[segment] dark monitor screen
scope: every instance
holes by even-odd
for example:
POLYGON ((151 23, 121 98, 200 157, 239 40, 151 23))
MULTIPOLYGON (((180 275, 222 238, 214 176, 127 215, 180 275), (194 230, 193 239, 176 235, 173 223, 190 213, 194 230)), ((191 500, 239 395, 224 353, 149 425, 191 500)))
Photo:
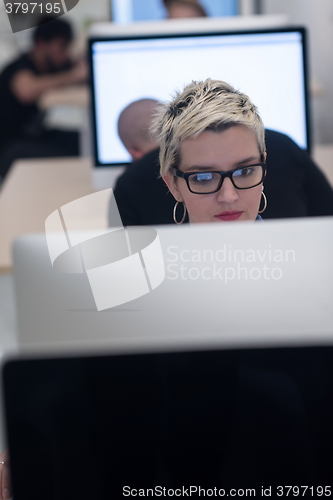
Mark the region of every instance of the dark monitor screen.
POLYGON ((303 149, 309 148, 309 119, 308 115, 305 36, 304 28, 292 28, 243 32, 186 34, 134 36, 123 38, 99 38, 91 39, 89 45, 90 49, 92 93, 92 110, 95 145, 95 163, 99 166, 107 166, 127 163, 131 161, 129 154, 118 137, 117 124, 119 116, 123 109, 132 102, 142 98, 151 98, 161 101, 168 101, 176 89, 181 89, 193 80, 204 80, 208 78, 224 80, 248 95, 258 108, 266 128, 276 130, 289 136, 303 149))
POLYGON ((115 499, 133 496, 156 497, 181 496, 178 492, 188 491, 183 496, 245 496, 245 490, 252 490, 246 496, 297 497, 315 498, 329 496, 333 479, 333 347, 291 348, 201 351, 16 360, 6 363, 3 374, 7 430, 15 500, 76 499, 115 499))

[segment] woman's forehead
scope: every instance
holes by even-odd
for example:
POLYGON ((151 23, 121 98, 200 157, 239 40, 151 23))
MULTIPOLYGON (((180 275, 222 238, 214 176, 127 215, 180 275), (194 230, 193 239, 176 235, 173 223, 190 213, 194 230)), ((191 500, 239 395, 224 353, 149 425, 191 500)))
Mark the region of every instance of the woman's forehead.
POLYGON ((250 129, 243 125, 237 125, 221 132, 210 131, 205 131, 194 138, 186 139, 181 143, 180 152, 181 165, 187 169, 191 169, 195 166, 210 167, 220 167, 224 163, 226 168, 230 168, 239 163, 249 161, 260 161, 260 153, 255 133, 250 129))

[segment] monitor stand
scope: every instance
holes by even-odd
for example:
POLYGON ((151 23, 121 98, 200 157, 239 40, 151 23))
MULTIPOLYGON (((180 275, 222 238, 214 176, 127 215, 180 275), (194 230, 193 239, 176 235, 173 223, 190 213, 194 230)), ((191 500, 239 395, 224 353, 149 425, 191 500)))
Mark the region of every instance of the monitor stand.
POLYGON ((96 190, 101 190, 110 188, 114 188, 117 178, 124 172, 127 167, 122 166, 106 167, 96 167, 92 169, 92 184, 96 190))

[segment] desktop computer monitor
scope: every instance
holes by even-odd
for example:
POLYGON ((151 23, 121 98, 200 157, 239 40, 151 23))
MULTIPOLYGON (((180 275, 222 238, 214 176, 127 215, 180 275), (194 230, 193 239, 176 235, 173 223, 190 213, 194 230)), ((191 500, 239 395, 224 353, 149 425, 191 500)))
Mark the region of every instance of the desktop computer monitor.
POLYGON ((332 298, 333 294, 333 217, 322 218, 278 220, 263 223, 207 224, 190 224, 185 227, 161 226, 156 229, 158 237, 152 247, 151 240, 137 248, 136 239, 140 242, 145 241, 147 233, 155 233, 155 228, 134 227, 127 229, 131 252, 126 251, 123 230, 100 234, 84 232, 82 240, 81 232, 69 231, 72 249, 67 252, 56 232, 53 245, 50 232, 48 236, 49 247, 44 234, 23 235, 14 242, 13 259, 18 322, 18 339, 22 350, 80 351, 89 353, 143 345, 161 348, 192 344, 200 347, 203 339, 207 347, 268 346, 285 344, 292 345, 331 340, 333 330, 332 298), (93 243, 99 243, 106 250, 92 264, 89 255, 93 243), (69 258, 75 249, 77 258, 68 262, 67 272, 59 272, 60 259, 69 258), (85 258, 85 273, 71 264, 81 261, 81 253, 85 258), (114 259, 115 266, 106 265, 114 259), (56 259, 52 268, 51 257, 56 259), (143 273, 142 258, 146 266, 143 273))
POLYGON ((310 149, 309 113, 307 95, 306 41, 306 34, 303 28, 278 29, 230 32, 172 34, 100 37, 90 39, 89 46, 91 69, 92 109, 95 162, 96 166, 109 166, 126 164, 132 161, 129 154, 118 137, 117 124, 119 116, 123 109, 132 102, 142 98, 151 98, 161 101, 168 101, 176 89, 181 89, 193 80, 203 80, 207 78, 224 80, 248 95, 258 108, 266 128, 272 129, 287 134, 302 148, 310 149))
POLYGON ((329 497, 331 493, 333 458, 331 451, 333 443, 332 421, 333 353, 331 345, 314 347, 267 349, 206 349, 148 353, 116 354, 100 356, 70 356, 15 359, 5 364, 3 372, 5 410, 14 500, 77 499, 122 499, 128 497, 184 497, 287 498, 308 498, 329 497))

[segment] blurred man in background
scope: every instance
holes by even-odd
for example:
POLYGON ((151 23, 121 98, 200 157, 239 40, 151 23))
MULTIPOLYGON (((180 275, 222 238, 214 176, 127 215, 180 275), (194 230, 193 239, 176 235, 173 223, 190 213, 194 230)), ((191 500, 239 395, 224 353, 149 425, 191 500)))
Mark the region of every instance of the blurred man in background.
POLYGON ((207 17, 207 13, 201 4, 198 0, 162 0, 167 10, 167 19, 184 18, 203 17, 207 17))
POLYGON ((0 75, 0 177, 4 178, 12 162, 17 158, 51 156, 69 156, 78 154, 78 132, 46 130, 43 125, 43 115, 38 107, 38 100, 46 92, 60 87, 85 81, 87 77, 87 64, 82 61, 74 65, 70 58, 70 45, 73 39, 72 27, 63 19, 51 19, 45 16, 35 30, 33 36, 33 45, 31 51, 22 55, 6 67, 0 75))
POLYGON ((157 100, 147 98, 135 101, 128 105, 121 113, 118 120, 118 134, 125 147, 132 157, 133 160, 138 160, 145 156, 149 152, 159 147, 149 136, 149 130, 154 113, 159 103, 157 100))

